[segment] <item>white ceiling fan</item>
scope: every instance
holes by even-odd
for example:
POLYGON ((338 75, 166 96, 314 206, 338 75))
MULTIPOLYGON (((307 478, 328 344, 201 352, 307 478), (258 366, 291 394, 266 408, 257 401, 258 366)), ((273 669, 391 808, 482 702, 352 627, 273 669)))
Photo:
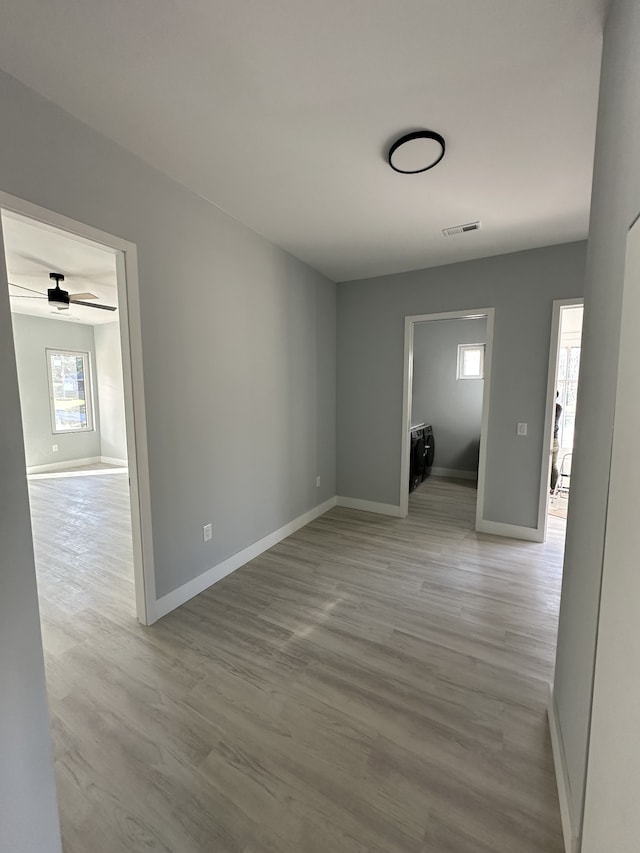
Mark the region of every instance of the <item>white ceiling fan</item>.
POLYGON ((76 293, 71 294, 60 287, 60 282, 64 281, 65 277, 62 273, 50 272, 48 277, 55 282, 55 287, 49 288, 46 295, 29 288, 9 282, 11 286, 38 295, 28 296, 24 296, 16 294, 10 294, 12 299, 47 299, 49 304, 55 307, 59 310, 68 310, 71 304, 79 305, 109 311, 116 311, 118 307, 103 304, 92 301, 98 298, 90 292, 76 293))

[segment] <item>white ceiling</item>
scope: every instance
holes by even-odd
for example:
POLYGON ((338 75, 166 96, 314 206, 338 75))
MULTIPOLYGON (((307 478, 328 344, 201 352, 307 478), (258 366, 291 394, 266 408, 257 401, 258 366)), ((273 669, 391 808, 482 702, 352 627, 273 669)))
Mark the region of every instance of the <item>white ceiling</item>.
POLYGON ((135 0, 3 0, 0 64, 8 72, 262 234, 336 280, 370 276, 583 238, 587 233, 604 0, 332 0, 135 0), (447 140, 446 158, 432 171, 413 176, 394 173, 384 162, 390 142, 400 133, 425 127, 441 132, 447 140), (479 218, 482 230, 446 239, 440 229, 479 218))
POLYGON ((47 302, 47 289, 56 285, 49 278, 49 272, 60 272, 66 276, 60 287, 71 293, 90 293, 97 297, 95 302, 114 306, 118 306, 115 256, 113 251, 49 226, 42 225, 13 213, 2 211, 2 224, 11 308, 13 312, 91 325, 99 325, 118 321, 118 313, 77 305, 61 311, 47 302))

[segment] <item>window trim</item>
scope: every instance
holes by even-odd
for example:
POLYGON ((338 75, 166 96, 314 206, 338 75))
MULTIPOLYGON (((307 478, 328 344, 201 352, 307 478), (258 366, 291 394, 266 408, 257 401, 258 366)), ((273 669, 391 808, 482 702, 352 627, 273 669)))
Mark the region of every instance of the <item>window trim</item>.
POLYGON ((462 344, 458 344, 457 363, 457 369, 456 376, 457 380, 480 380, 484 379, 484 366, 486 343, 480 343, 462 344), (480 354, 480 370, 478 375, 467 375, 463 374, 464 352, 468 350, 479 350, 480 354))
POLYGON ((80 434, 95 431, 95 423, 93 406, 91 354, 87 351, 77 350, 68 350, 57 348, 45 348, 50 409, 52 435, 67 434, 80 434), (51 358, 53 354, 76 357, 81 356, 85 361, 85 398, 87 413, 87 425, 77 429, 60 429, 56 428, 55 402, 51 358))

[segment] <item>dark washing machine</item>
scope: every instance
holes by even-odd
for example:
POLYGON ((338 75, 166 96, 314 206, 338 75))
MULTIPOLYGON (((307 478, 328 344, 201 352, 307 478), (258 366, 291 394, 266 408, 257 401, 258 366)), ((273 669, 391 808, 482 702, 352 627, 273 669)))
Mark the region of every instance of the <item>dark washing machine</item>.
POLYGON ((411 427, 410 440, 410 461, 409 492, 413 491, 431 472, 434 458, 435 448, 432 426, 424 424, 417 424, 411 427))
POLYGON ((432 425, 428 425, 424 427, 425 444, 426 446, 425 462, 423 470, 422 479, 426 479, 431 473, 431 469, 433 465, 435 453, 435 443, 432 425))

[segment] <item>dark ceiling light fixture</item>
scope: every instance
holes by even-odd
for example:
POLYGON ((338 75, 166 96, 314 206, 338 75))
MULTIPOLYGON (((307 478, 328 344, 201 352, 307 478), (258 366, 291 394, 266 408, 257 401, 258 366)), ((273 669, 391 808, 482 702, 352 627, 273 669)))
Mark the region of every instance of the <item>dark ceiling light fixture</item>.
POLYGON ((47 296, 49 304, 52 304, 60 310, 68 309, 70 304, 75 304, 98 309, 110 311, 116 311, 117 307, 87 301, 81 297, 96 298, 91 294, 69 294, 69 292, 60 288, 60 281, 64 281, 65 277, 62 273, 51 272, 48 277, 56 282, 55 288, 51 288, 47 290, 47 296))
POLYGON ((70 299, 68 291, 66 291, 60 288, 60 281, 64 281, 65 275, 53 272, 49 274, 49 278, 55 281, 55 287, 48 289, 47 294, 49 303, 55 305, 60 310, 64 310, 69 308, 70 299))
POLYGON ((417 174, 431 169, 439 163, 444 156, 446 145, 443 136, 432 130, 420 130, 403 135, 392 144, 388 154, 388 162, 392 169, 402 174, 417 174))
POLYGON ((101 304, 89 300, 94 300, 98 298, 91 293, 70 293, 60 287, 60 282, 65 280, 65 276, 60 273, 51 272, 48 277, 55 282, 55 287, 47 289, 47 295, 45 296, 38 291, 33 290, 33 289, 9 282, 12 287, 37 295, 25 296, 17 294, 10 294, 11 298, 18 299, 47 299, 49 304, 55 307, 59 310, 68 310, 71 304, 110 311, 112 312, 117 310, 117 306, 113 306, 101 304))

